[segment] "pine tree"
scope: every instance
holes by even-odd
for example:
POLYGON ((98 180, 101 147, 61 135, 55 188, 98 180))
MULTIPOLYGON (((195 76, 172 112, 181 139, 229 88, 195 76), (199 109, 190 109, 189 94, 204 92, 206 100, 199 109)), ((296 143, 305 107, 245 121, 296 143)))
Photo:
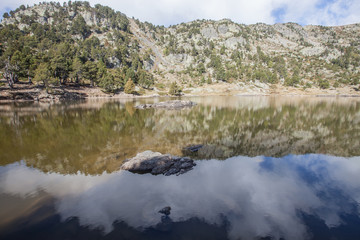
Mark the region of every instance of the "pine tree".
POLYGON ((36 70, 35 73, 34 81, 37 82, 43 82, 43 84, 47 89, 49 86, 48 82, 49 84, 50 74, 49 65, 46 63, 41 63, 36 70))
POLYGON ((129 78, 124 87, 124 92, 128 94, 134 94, 135 92, 135 85, 133 81, 132 82, 131 78, 129 78))
POLYGON ((152 74, 148 73, 144 70, 140 69, 142 70, 139 70, 137 74, 138 74, 138 84, 142 86, 144 88, 148 88, 152 85, 154 84, 154 79, 152 74))
POLYGON ((80 15, 78 15, 74 20, 72 24, 72 33, 76 34, 80 34, 83 38, 84 40, 91 32, 89 26, 87 26, 85 21, 83 17, 80 15))
POLYGON ((110 93, 114 93, 121 87, 114 82, 114 77, 111 73, 107 72, 101 77, 101 79, 99 81, 99 85, 105 92, 110 93))
POLYGON ((97 65, 96 63, 91 61, 87 61, 84 66, 84 70, 83 72, 84 78, 85 78, 91 81, 91 86, 92 88, 95 84, 95 80, 96 82, 98 70, 97 65))
POLYGON ((77 57, 76 57, 72 63, 72 71, 70 75, 71 77, 75 78, 75 83, 78 84, 81 78, 83 71, 83 64, 81 60, 77 57))

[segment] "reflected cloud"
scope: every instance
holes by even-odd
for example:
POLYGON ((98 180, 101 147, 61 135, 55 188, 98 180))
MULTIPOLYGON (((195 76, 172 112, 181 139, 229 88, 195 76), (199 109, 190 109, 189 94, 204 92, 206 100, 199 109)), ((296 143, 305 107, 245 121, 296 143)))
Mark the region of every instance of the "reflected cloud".
POLYGON ((95 228, 101 226, 107 233, 112 230, 113 222, 117 220, 124 221, 131 227, 143 229, 158 224, 161 220, 159 210, 166 206, 171 206, 171 218, 173 222, 181 221, 195 217, 201 219, 208 223, 221 225, 225 217, 230 224, 227 235, 232 239, 250 239, 258 237, 270 236, 276 239, 283 237, 287 239, 305 239, 311 237, 311 233, 307 231, 308 227, 301 214, 311 215, 324 221, 328 227, 336 227, 343 224, 343 214, 352 214, 359 215, 358 206, 360 202, 360 157, 346 158, 312 154, 310 155, 289 155, 282 158, 256 157, 252 158, 240 156, 229 158, 224 161, 212 160, 197 161, 197 166, 191 171, 181 176, 154 176, 149 174, 141 175, 120 171, 92 176, 82 174, 64 175, 53 173, 45 173, 21 163, 11 164, 0 168, 0 193, 25 197, 32 196, 44 191, 56 200, 56 209, 64 220, 70 217, 78 217, 81 225, 89 225, 95 228))

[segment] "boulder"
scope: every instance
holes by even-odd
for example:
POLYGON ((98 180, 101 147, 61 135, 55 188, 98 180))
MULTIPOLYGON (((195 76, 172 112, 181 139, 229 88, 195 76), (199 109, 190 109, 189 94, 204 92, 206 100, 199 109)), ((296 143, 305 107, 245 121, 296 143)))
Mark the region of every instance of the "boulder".
POLYGON ((150 173, 154 175, 162 174, 167 176, 175 174, 178 175, 182 174, 192 169, 196 165, 193 160, 187 157, 181 157, 175 156, 168 154, 162 154, 158 152, 146 151, 145 152, 139 153, 134 157, 126 160, 120 168, 120 169, 125 170, 136 173, 140 173, 144 174, 146 173, 150 173))
POLYGON ((73 92, 65 92, 60 98, 60 100, 76 100, 85 99, 85 95, 81 93, 73 92))
POLYGON ((37 93, 31 92, 10 92, 10 93, 12 96, 12 100, 21 100, 30 101, 34 100, 34 95, 35 97, 37 93))
POLYGON ((156 108, 175 109, 179 109, 187 107, 191 107, 196 105, 196 103, 191 101, 181 100, 171 100, 173 101, 168 101, 151 104, 142 104, 135 107, 138 109, 156 108))
POLYGON ((224 149, 220 146, 212 145, 204 145, 197 151, 197 155, 198 157, 207 159, 216 158, 216 159, 223 158, 225 155, 224 149))
POLYGON ((165 207, 159 211, 159 213, 163 214, 167 216, 170 215, 171 211, 171 207, 170 206, 166 206, 168 207, 165 207))

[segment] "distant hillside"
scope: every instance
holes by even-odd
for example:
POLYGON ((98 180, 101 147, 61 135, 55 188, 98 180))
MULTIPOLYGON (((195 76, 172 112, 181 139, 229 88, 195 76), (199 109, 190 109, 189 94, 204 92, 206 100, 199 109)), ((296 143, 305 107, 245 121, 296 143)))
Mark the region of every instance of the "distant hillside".
POLYGON ((220 21, 198 20, 169 27, 157 26, 128 17, 105 6, 96 5, 92 8, 88 2, 71 2, 62 4, 57 3, 43 3, 30 7, 21 6, 13 12, 5 13, 0 28, 0 66, 10 85, 20 78, 42 83, 48 87, 57 84, 64 84, 70 81, 78 83, 90 83, 98 86, 109 92, 124 90, 125 84, 130 78, 138 87, 147 88, 155 85, 159 89, 167 89, 173 81, 182 86, 200 86, 217 82, 242 83, 260 82, 267 85, 277 84, 305 88, 335 88, 347 85, 357 85, 360 81, 360 24, 334 27, 314 26, 301 26, 295 23, 268 25, 260 23, 252 25, 238 24, 226 19, 220 21))

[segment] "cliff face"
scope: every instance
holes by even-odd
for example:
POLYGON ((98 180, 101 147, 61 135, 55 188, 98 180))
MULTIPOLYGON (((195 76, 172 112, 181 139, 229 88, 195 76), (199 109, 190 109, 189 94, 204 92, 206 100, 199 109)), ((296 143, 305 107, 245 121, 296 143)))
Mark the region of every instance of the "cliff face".
MULTIPOLYGON (((99 41, 100 48, 103 53, 102 60, 109 69, 122 69, 126 64, 137 72, 139 68, 137 62, 141 62, 140 67, 154 76, 159 87, 167 86, 171 82, 176 81, 184 86, 195 86, 218 81, 235 83, 240 82, 247 83, 257 81, 270 85, 276 83, 284 85, 307 88, 316 87, 322 88, 337 87, 348 85, 358 85, 360 77, 360 24, 333 27, 317 26, 301 26, 295 23, 289 23, 269 25, 260 23, 252 25, 237 24, 227 19, 218 21, 204 20, 199 20, 167 27, 155 26, 150 23, 144 23, 108 8, 100 5, 92 7, 86 2, 76 2, 71 5, 54 3, 45 3, 26 8, 22 6, 2 19, 2 30, 6 26, 13 25, 25 35, 31 36, 36 35, 39 24, 53 28, 56 34, 68 35, 73 40, 73 44, 81 46, 83 41, 87 39, 95 39, 99 41)), ((99 58, 92 56, 92 60, 98 62, 99 58)), ((8 48, 4 40, 3 48, 8 48)))
MULTIPOLYGON (((267 84, 278 83, 290 86, 317 86, 323 88, 344 84, 359 84, 360 36, 360 24, 335 27, 311 26, 302 26, 292 23, 269 25, 264 24, 246 25, 234 23, 229 20, 213 21, 206 21, 202 20, 181 24, 164 29, 160 33, 154 32, 145 27, 142 33, 152 45, 142 41, 143 37, 139 40, 145 48, 149 46, 160 56, 156 61, 159 65, 159 69, 169 74, 167 78, 171 78, 171 74, 187 82, 197 78, 200 83, 206 81, 251 81, 258 80, 267 84)), ((131 26, 136 30, 136 23, 131 20, 131 26)))

